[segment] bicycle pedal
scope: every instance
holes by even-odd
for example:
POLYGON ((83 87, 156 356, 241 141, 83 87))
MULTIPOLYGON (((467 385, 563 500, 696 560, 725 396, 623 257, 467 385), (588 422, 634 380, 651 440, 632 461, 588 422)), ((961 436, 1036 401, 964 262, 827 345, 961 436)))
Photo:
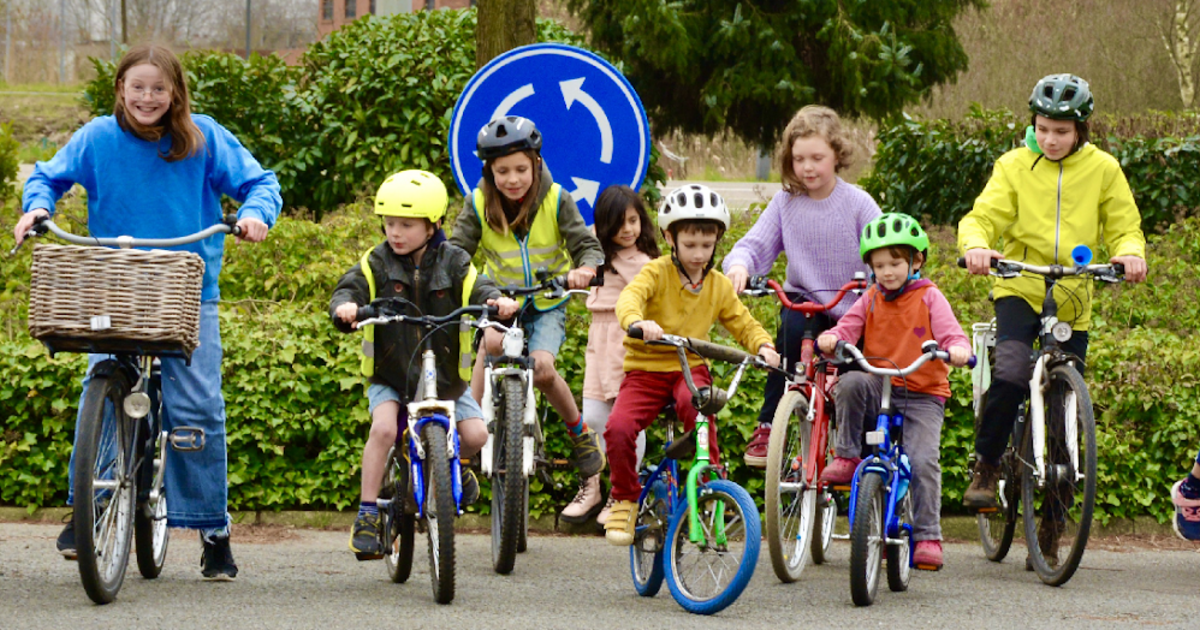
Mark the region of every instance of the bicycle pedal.
POLYGON ((981 507, 983 508, 978 508, 974 510, 976 513, 983 514, 989 514, 999 512, 999 507, 981 507))
POLYGON ((942 567, 938 565, 926 564, 918 563, 913 565, 915 569, 926 571, 934 571, 932 572, 940 571, 942 567))
POLYGON ((384 554, 381 553, 377 554, 359 552, 355 552, 355 556, 358 561, 366 561, 379 560, 383 558, 384 554))
POLYGON ((844 484, 842 485, 830 485, 829 490, 833 492, 850 492, 852 488, 850 484, 844 484))

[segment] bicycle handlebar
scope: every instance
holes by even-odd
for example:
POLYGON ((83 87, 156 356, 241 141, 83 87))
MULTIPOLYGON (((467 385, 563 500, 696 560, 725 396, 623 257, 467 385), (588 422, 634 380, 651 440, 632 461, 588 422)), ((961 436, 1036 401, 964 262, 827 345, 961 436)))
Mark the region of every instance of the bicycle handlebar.
POLYGON ((804 302, 796 303, 790 300, 781 285, 776 281, 765 276, 752 276, 749 281, 748 288, 741 293, 753 297, 761 297, 774 293, 785 308, 810 315, 830 310, 840 303, 847 293, 863 290, 867 287, 867 283, 861 272, 857 272, 854 279, 842 286, 834 297, 827 303, 804 302))
POLYGON ((487 322, 488 317, 496 315, 498 311, 497 307, 488 305, 472 305, 461 307, 443 316, 421 315, 404 315, 397 312, 396 307, 396 298, 379 298, 364 306, 359 308, 355 318, 359 327, 396 322, 433 327, 459 320, 464 315, 483 316, 479 318, 479 322, 487 322))
MULTIPOLYGON (((57 226, 49 216, 37 216, 32 227, 26 234, 23 243, 33 237, 39 237, 48 232, 67 242, 79 245, 116 247, 126 249, 137 247, 172 247, 190 244, 207 238, 218 233, 240 235, 242 231, 237 225, 237 217, 233 213, 224 217, 221 222, 198 232, 180 237, 170 238, 145 239, 124 235, 116 237, 86 237, 70 233, 57 226)), ((22 245, 18 244, 10 251, 10 255, 14 255, 22 245)))
MULTIPOLYGON (((922 344, 923 354, 906 367, 900 368, 881 368, 870 364, 858 348, 840 339, 836 345, 835 355, 838 363, 856 363, 865 371, 869 373, 882 376, 905 377, 914 372, 930 360, 936 359, 948 362, 950 358, 949 352, 940 350, 935 340, 928 340, 922 344)), ((969 359, 966 367, 974 368, 978 359, 973 356, 969 359)))
MULTIPOLYGON (((661 340, 644 342, 651 345, 666 345, 690 351, 702 357, 736 364, 747 363, 761 367, 769 367, 761 358, 739 349, 699 339, 668 334, 664 334, 661 340)), ((643 332, 638 326, 631 326, 627 331, 628 336, 638 339, 643 339, 643 332)))
MULTIPOLYGON (((524 297, 538 294, 544 291, 548 293, 545 297, 553 299, 573 294, 585 294, 589 292, 579 289, 568 289, 567 275, 549 278, 545 269, 537 270, 538 283, 532 286, 508 285, 498 287, 501 293, 509 297, 524 297)), ((588 287, 604 286, 603 273, 598 273, 589 282, 588 287)))
MULTIPOLYGON (((1056 280, 1072 276, 1091 276, 1097 280, 1110 283, 1122 282, 1125 271, 1124 265, 1120 263, 1079 265, 1032 265, 1019 261, 993 258, 990 265, 995 271, 990 274, 1002 278, 1011 278, 1020 276, 1023 271, 1047 277, 1056 280)), ((959 257, 956 264, 961 268, 967 268, 965 257, 959 257)))

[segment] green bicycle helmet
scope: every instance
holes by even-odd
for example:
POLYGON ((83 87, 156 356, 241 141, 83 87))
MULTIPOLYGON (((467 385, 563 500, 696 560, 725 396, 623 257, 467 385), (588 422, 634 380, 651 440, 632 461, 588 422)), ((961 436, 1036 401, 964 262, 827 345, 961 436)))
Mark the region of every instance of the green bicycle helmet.
POLYGON ((860 253, 864 262, 869 264, 869 255, 872 251, 885 247, 907 245, 924 254, 928 250, 929 244, 928 236, 917 221, 911 216, 901 213, 886 213, 868 223, 863 229, 860 240, 860 253))
POLYGON ((1094 101, 1088 83, 1084 80, 1074 75, 1064 73, 1046 76, 1037 82, 1029 99, 1029 107, 1032 112, 1052 119, 1085 122, 1094 110, 1094 101))

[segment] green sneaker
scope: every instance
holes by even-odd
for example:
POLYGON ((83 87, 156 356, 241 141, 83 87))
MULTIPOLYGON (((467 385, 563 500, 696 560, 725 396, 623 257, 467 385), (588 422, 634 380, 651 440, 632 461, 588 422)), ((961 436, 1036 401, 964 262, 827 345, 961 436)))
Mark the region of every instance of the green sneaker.
POLYGON ((382 559, 383 555, 383 549, 379 539, 379 516, 359 513, 353 526, 349 547, 359 561, 382 559))
POLYGON ((581 478, 591 477, 599 473, 606 465, 605 454, 600 450, 598 436, 590 427, 585 427, 584 431, 578 436, 571 436, 573 447, 573 456, 581 478))

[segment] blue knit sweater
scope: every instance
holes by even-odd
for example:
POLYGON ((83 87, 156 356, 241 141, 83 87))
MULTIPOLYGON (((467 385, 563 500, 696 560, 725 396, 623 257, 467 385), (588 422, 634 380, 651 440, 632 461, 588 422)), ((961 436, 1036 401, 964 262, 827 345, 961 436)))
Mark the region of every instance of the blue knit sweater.
MULTIPOLYGON (((224 194, 241 203, 237 218, 257 218, 272 227, 281 208, 280 188, 275 173, 264 169, 230 132, 208 116, 195 114, 191 116, 205 137, 205 146, 193 156, 171 163, 158 156, 170 149, 170 137, 151 143, 122 130, 113 116, 99 117, 85 124, 51 160, 37 163, 23 190, 23 212, 44 208, 53 212, 56 201, 77 182, 87 191, 89 234, 98 237, 134 236, 140 238, 170 238, 197 232, 222 220, 221 198, 224 194)), ((206 264, 202 300, 219 298, 218 282, 225 238, 220 234, 181 248, 199 254, 206 264)))

